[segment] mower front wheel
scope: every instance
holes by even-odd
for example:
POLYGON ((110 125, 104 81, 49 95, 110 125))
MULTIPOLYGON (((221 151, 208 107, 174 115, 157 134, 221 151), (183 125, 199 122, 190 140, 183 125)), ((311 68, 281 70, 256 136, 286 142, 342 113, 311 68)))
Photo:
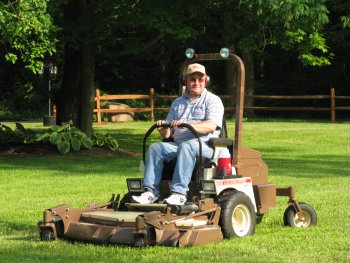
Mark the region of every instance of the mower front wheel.
POLYGON ((40 232, 40 237, 41 241, 44 241, 49 242, 54 240, 53 233, 52 229, 41 229, 40 232))
POLYGON ((220 217, 220 224, 224 237, 229 239, 235 237, 243 237, 254 234, 256 222, 254 207, 249 197, 240 191, 235 193, 224 196, 220 202, 220 206, 222 210, 220 217))
POLYGON ((291 204, 285 211, 283 219, 284 219, 284 224, 285 226, 296 227, 300 227, 298 228, 311 226, 317 224, 317 215, 315 209, 311 206, 305 203, 299 203, 299 205, 304 216, 304 219, 300 219, 298 215, 297 214, 295 207, 291 204))

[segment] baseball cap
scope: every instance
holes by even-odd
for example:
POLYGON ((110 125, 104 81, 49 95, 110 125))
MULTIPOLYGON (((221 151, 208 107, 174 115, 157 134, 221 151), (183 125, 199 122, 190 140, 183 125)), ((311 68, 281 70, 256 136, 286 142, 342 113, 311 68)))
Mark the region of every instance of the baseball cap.
POLYGON ((196 72, 202 73, 202 74, 206 75, 205 67, 203 65, 196 63, 192 64, 188 65, 188 66, 186 70, 186 75, 188 75, 192 74, 196 72))

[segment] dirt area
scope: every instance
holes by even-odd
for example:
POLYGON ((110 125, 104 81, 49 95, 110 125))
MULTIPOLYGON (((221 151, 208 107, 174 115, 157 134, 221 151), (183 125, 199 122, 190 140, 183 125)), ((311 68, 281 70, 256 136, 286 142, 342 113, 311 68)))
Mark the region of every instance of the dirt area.
MULTIPOLYGON (((40 144, 25 144, 21 145, 18 145, 10 147, 5 147, 0 145, 0 156, 49 156, 49 155, 53 156, 57 155, 58 156, 62 155, 57 149, 57 148, 52 145, 40 144)), ((94 147, 90 150, 82 149, 81 151, 77 152, 70 151, 65 155, 88 156, 132 156, 136 154, 134 153, 123 150, 112 151, 106 148, 102 147, 94 147)))

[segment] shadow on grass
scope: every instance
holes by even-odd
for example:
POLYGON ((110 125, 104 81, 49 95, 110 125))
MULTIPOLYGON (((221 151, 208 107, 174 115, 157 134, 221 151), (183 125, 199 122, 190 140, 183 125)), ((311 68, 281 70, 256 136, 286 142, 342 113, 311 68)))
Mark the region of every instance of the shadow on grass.
POLYGON ((3 220, 0 220, 0 226, 2 226, 3 230, 6 234, 15 235, 20 235, 20 237, 9 237, 6 239, 17 240, 31 241, 38 236, 32 233, 37 233, 39 236, 39 229, 36 224, 27 224, 16 222, 11 222, 3 220), (30 232, 30 235, 26 234, 30 232))
MULTIPOLYGON (((127 176, 129 174, 138 173, 138 169, 141 156, 133 157, 78 157, 72 156, 68 157, 64 156, 51 156, 49 157, 20 157, 10 158, 0 157, 0 170, 6 171, 19 170, 27 171, 28 170, 39 170, 48 171, 48 173, 56 172, 60 172, 68 174, 71 173, 84 175, 87 174, 123 173, 127 176)), ((282 156, 271 156, 263 158, 270 170, 275 175, 298 177, 318 178, 323 177, 339 177, 350 176, 349 157, 341 156, 323 155, 316 155, 282 156)))
POLYGON ((339 156, 325 155, 319 154, 321 155, 305 155, 293 156, 293 158, 283 157, 273 157, 263 158, 266 163, 269 167, 269 169, 274 171, 274 174, 283 176, 284 175, 294 177, 306 177, 310 178, 331 177, 343 177, 350 176, 350 168, 349 164, 350 160, 349 157, 343 156, 339 156))
POLYGON ((109 157, 103 156, 99 157, 75 156, 44 156, 40 157, 0 157, 0 171, 11 171, 15 170, 18 171, 22 170, 25 172, 35 170, 41 170, 51 172, 55 172, 70 173, 68 172, 79 173, 82 175, 94 173, 104 174, 105 173, 122 172, 127 174, 133 172, 138 171, 140 157, 109 157))

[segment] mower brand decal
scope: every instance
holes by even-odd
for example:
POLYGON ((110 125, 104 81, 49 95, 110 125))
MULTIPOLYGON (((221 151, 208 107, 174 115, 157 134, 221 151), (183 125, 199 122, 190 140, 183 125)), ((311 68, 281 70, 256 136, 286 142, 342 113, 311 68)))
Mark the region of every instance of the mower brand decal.
POLYGON ((222 186, 238 184, 251 183, 251 179, 249 178, 244 178, 246 179, 242 179, 234 180, 236 179, 230 180, 225 180, 215 181, 215 185, 218 186, 222 186))

